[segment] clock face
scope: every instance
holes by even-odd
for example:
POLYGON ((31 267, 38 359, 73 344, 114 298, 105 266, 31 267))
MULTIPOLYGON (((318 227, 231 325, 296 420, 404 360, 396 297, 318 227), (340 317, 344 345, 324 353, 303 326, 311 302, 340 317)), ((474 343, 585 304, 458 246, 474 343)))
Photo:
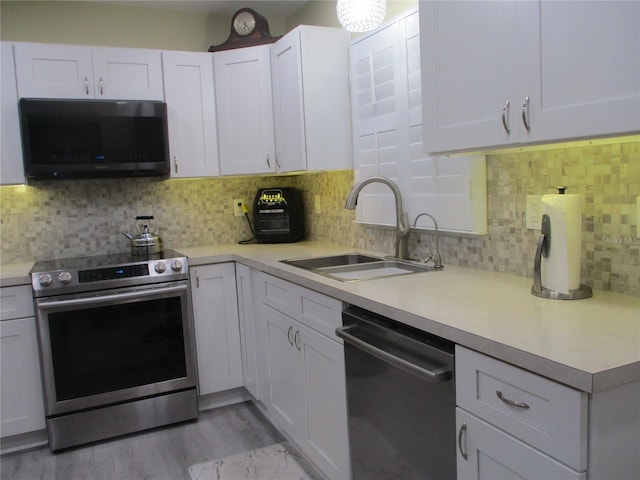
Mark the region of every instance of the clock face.
POLYGON ((233 23, 233 27, 235 31, 238 35, 245 36, 251 33, 255 29, 256 23, 255 17, 249 12, 240 12, 235 18, 233 23))

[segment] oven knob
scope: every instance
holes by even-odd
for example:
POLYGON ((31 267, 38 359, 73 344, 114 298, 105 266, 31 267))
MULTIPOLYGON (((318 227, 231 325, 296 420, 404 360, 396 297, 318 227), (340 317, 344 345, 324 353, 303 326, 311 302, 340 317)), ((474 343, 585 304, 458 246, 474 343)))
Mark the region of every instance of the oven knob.
POLYGON ((39 284, 44 287, 50 286, 52 283, 53 279, 51 275, 47 273, 42 273, 44 274, 40 274, 38 280, 39 280, 39 284))
POLYGON ((159 274, 161 274, 165 272, 166 270, 166 264, 163 262, 157 262, 154 267, 155 272, 159 274))
POLYGON ((182 269, 182 263, 181 261, 176 259, 177 260, 173 260, 171 264, 171 267, 174 272, 180 272, 182 269))
POLYGON ((58 281, 63 284, 67 284, 71 281, 72 277, 70 273, 66 271, 65 271, 58 273, 58 281))

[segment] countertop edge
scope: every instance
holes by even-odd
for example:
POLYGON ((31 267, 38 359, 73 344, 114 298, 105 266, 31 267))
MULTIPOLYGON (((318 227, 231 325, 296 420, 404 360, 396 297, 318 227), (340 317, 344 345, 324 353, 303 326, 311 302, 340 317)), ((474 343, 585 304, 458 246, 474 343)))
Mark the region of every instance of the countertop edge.
MULTIPOLYGON (((190 265, 201 265, 234 261, 263 272, 292 282, 347 303, 352 304, 412 326, 416 326, 428 332, 545 377, 584 392, 595 393, 626 384, 640 381, 640 361, 598 372, 588 372, 518 348, 446 324, 441 322, 413 314, 396 307, 390 306, 366 296, 347 291, 339 284, 310 272, 272 261, 266 262, 251 253, 245 253, 235 248, 230 252, 215 246, 215 252, 200 256, 188 256, 190 265)), ((354 251, 372 254, 378 253, 355 248, 342 247, 342 252, 354 251)), ((178 251, 191 251, 186 248, 178 251)))
MULTIPOLYGON (((355 305, 447 339, 453 342, 506 362, 576 389, 590 393, 596 393, 629 383, 640 382, 640 360, 601 371, 586 371, 546 357, 452 325, 425 317, 375 299, 365 293, 355 293, 347 289, 344 285, 310 272, 280 263, 276 258, 296 258, 285 245, 268 248, 269 254, 263 254, 260 247, 244 250, 245 246, 229 244, 198 247, 183 247, 174 249, 188 257, 190 267, 229 262, 238 262, 255 269, 295 283, 346 303, 355 305)), ((29 274, 33 261, 0 265, 0 287, 30 285, 31 281, 29 274)), ((293 247, 293 251, 309 251, 310 257, 326 250, 333 253, 358 252, 381 255, 377 252, 318 242, 307 242, 302 246, 293 247)))

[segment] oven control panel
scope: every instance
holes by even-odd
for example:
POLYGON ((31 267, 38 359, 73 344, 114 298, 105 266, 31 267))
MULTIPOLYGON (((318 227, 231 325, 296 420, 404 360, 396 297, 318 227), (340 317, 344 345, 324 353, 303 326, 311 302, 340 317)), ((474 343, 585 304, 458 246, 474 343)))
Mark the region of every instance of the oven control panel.
POLYGON ((66 267, 62 265, 56 270, 40 272, 32 272, 32 288, 36 297, 111 288, 127 287, 128 286, 182 280, 188 278, 188 263, 186 257, 155 260, 149 260, 133 263, 120 265, 98 266, 91 265, 89 269, 78 265, 66 267))

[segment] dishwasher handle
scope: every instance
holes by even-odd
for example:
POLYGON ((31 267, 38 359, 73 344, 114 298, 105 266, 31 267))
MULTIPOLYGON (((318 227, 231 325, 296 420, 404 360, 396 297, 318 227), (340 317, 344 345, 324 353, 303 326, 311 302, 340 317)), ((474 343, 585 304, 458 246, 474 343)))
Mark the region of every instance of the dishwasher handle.
POLYGON ((346 342, 359 349, 378 358, 379 359, 404 371, 417 376, 431 383, 436 384, 443 383, 452 378, 452 368, 447 366, 431 370, 423 368, 408 361, 383 350, 353 335, 350 331, 358 328, 357 325, 349 325, 336 329, 336 335, 341 338, 346 342))

